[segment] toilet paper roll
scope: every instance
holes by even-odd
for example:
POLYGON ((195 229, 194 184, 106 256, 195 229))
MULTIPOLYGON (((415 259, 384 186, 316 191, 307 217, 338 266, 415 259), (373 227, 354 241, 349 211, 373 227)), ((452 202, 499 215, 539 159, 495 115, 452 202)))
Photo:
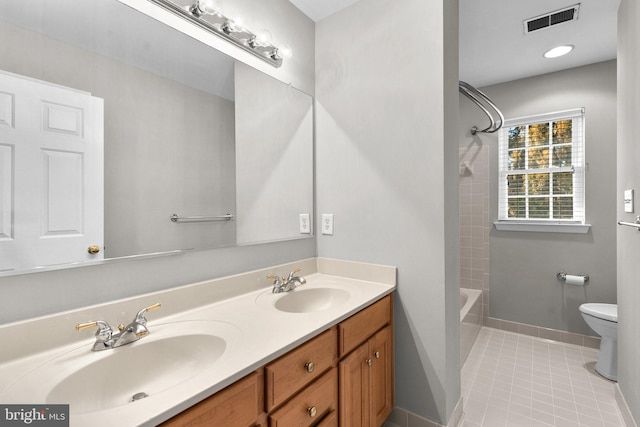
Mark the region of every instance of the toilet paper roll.
POLYGON ((567 273, 565 281, 567 284, 576 285, 584 285, 585 283, 585 278, 582 276, 572 275, 568 275, 567 273))

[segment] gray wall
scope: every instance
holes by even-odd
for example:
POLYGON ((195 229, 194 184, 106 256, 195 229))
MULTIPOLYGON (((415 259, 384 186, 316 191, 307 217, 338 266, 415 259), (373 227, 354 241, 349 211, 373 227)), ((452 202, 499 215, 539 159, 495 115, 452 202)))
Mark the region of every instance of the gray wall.
MULTIPOLYGON (((636 0, 622 0, 618 18, 618 156, 617 190, 615 195, 618 219, 633 222, 636 216, 640 214, 640 170, 637 166, 640 162, 640 147, 637 136, 638 119, 640 115, 640 86, 638 78, 640 74, 640 32, 637 23, 640 18, 640 6, 636 0), (623 213, 623 193, 625 189, 635 189, 635 214, 623 213)), ((640 233, 628 227, 618 227, 617 233, 618 275, 618 366, 619 386, 636 422, 640 422, 640 354, 640 289, 639 283, 640 265, 638 258, 640 252, 640 233)))
MULTIPOLYGON (((616 303, 616 219, 615 215, 616 125, 616 61, 609 61, 592 65, 482 88, 501 109, 507 119, 585 106, 586 138, 586 222, 592 225, 590 233, 581 234, 498 231, 492 226, 490 233, 490 283, 489 316, 496 318, 549 328, 590 335, 594 334, 580 316, 578 305, 587 302, 616 303), (560 270, 573 275, 582 272, 589 274, 590 280, 585 287, 566 285, 555 277, 560 270)), ((479 142, 490 145, 490 223, 498 219, 497 135, 483 135, 474 140, 467 131, 474 124, 483 125, 486 120, 474 110, 474 106, 468 101, 463 103, 462 116, 467 135, 461 141, 464 146, 479 142)))
POLYGON ((311 96, 239 62, 235 65, 236 109, 236 184, 237 244, 300 237, 299 214, 313 214, 313 100, 311 96))
MULTIPOLYGON (((102 265, 0 278, 0 324, 76 308, 181 285, 314 256, 316 252, 315 237, 295 241, 237 247, 226 247, 213 250, 194 252, 178 256, 117 262, 102 265)), ((278 41, 285 44, 289 39, 297 56, 273 73, 313 94, 314 74, 314 24, 287 0, 272 0, 267 6, 247 1, 241 3, 247 10, 246 16, 255 18, 254 24, 259 28, 277 28, 278 41)), ((244 58, 245 54, 240 49, 231 48, 231 56, 244 58)), ((58 54, 55 50, 50 52, 54 56, 58 54)), ((102 69, 96 68, 94 72, 99 73, 102 69)))
POLYGON ((457 126, 458 106, 457 83, 457 1, 415 0, 392 2, 381 0, 362 0, 316 24, 317 163, 317 214, 334 213, 334 236, 318 235, 318 252, 320 256, 393 265, 398 267, 398 289, 395 308, 396 387, 397 406, 445 425, 460 397, 458 220, 457 193, 457 126))

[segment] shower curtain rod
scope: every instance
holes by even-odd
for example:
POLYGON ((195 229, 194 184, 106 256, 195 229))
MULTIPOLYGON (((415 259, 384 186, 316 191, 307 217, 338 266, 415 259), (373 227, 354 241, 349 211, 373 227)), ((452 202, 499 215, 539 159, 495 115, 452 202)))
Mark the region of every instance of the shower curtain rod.
POLYGON ((471 130, 471 134, 474 135, 478 132, 489 133, 493 133, 499 130, 502 126, 504 122, 504 117, 502 113, 486 94, 475 88, 469 84, 463 81, 459 81, 459 91, 473 102, 486 114, 490 121, 490 125, 484 129, 480 130, 474 125, 471 130), (494 115, 488 109, 492 109, 498 117, 494 119, 494 115))

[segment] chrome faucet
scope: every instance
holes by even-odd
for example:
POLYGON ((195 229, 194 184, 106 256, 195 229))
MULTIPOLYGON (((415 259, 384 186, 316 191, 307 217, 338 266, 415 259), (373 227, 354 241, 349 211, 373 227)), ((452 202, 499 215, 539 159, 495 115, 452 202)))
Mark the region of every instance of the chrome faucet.
POLYGON ((293 276, 302 270, 297 269, 290 272, 287 278, 281 278, 276 275, 271 275, 266 277, 269 279, 274 280, 273 284, 274 286, 272 292, 277 293, 287 292, 291 291, 298 286, 304 285, 306 282, 306 278, 298 276, 293 276))
POLYGON ((98 329, 95 335, 96 339, 91 351, 100 351, 119 347, 135 341, 149 334, 149 331, 146 326, 147 320, 145 316, 147 312, 161 307, 159 302, 148 307, 141 309, 136 315, 133 321, 128 326, 118 325, 118 332, 114 332, 107 322, 100 320, 76 325, 76 330, 80 331, 84 329, 97 326, 98 329))

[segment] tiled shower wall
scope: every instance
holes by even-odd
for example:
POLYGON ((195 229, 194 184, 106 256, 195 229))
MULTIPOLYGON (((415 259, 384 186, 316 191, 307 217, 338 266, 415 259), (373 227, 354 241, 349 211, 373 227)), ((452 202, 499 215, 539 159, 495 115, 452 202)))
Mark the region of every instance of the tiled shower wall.
POLYGON ((489 146, 475 143, 467 147, 459 149, 459 186, 460 240, 461 288, 482 290, 483 317, 487 318, 489 314, 488 306, 489 300, 489 230, 490 226, 489 217, 489 146))

